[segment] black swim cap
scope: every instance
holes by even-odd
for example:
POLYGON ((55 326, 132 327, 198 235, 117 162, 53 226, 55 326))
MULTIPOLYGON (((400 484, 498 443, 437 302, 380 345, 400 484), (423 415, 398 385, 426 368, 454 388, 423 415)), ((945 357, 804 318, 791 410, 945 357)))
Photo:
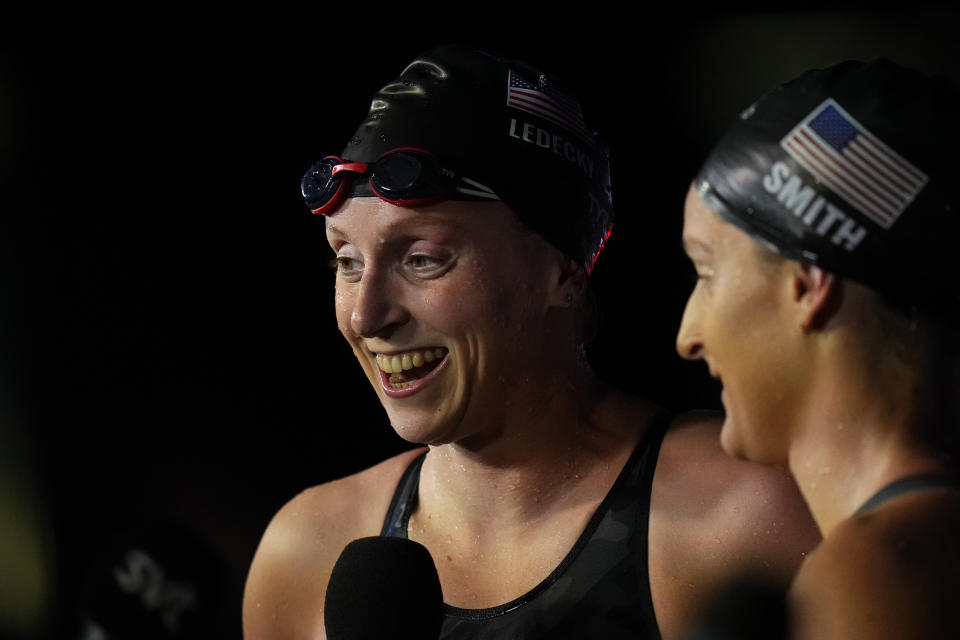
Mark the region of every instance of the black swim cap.
POLYGON ((957 190, 960 144, 960 93, 943 77, 931 77, 882 59, 869 62, 849 61, 821 70, 811 70, 765 95, 741 114, 717 145, 698 174, 694 186, 710 208, 787 258, 815 264, 835 274, 862 282, 900 304, 956 308, 960 299, 960 281, 955 277, 960 254, 953 246, 960 232, 957 190))
POLYGON ((442 164, 491 188, 525 225, 590 270, 612 229, 613 218, 607 149, 585 125, 577 100, 556 84, 554 78, 524 63, 495 57, 465 46, 453 44, 428 51, 409 64, 397 79, 383 87, 372 99, 370 111, 341 154, 345 161, 374 163, 385 152, 408 146, 429 151, 442 164))

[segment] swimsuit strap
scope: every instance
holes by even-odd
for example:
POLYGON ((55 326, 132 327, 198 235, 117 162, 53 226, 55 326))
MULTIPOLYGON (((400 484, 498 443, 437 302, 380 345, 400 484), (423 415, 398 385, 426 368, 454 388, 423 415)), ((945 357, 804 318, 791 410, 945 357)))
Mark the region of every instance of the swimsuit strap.
POLYGON ((389 537, 407 538, 408 523, 411 515, 417 505, 420 470, 426 457, 427 451, 425 451, 414 459, 404 472, 399 482, 386 515, 379 535, 389 537))
POLYGON ((933 489, 942 490, 960 490, 960 478, 934 474, 921 474, 904 478, 887 485, 880 490, 869 499, 855 512, 854 516, 861 515, 873 510, 892 499, 906 494, 933 489))

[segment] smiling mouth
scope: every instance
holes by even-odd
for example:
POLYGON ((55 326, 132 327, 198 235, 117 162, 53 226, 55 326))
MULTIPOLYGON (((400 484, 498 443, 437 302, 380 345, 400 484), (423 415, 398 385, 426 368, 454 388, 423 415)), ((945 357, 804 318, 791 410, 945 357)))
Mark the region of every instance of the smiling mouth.
POLYGON ((389 354, 376 354, 376 361, 378 368, 385 374, 389 374, 387 380, 392 388, 403 389, 413 382, 427 375, 436 368, 447 355, 448 350, 441 347, 434 347, 420 350, 389 354))

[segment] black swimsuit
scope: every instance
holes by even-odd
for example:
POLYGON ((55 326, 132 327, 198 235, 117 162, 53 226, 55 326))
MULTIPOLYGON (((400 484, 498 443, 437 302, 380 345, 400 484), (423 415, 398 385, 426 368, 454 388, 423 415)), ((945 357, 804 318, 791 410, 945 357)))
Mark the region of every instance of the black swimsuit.
MULTIPOLYGON (((547 638, 660 639, 651 600, 647 561, 647 537, 651 486, 660 446, 671 417, 665 415, 656 420, 636 448, 613 486, 566 557, 550 575, 525 595, 503 605, 485 609, 464 609, 445 605, 441 639, 501 640, 547 638)), ((413 461, 400 480, 380 535, 406 538, 410 515, 416 506, 420 471, 425 453, 413 461)))

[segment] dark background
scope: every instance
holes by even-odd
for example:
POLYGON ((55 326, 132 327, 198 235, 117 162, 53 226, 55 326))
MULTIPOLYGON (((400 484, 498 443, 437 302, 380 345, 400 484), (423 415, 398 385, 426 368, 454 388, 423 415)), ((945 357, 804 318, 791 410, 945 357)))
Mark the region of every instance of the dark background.
POLYGON ((720 407, 703 365, 681 362, 672 345, 691 279, 679 246, 682 204, 688 182, 720 130, 758 95, 810 67, 880 55, 958 80, 957 13, 933 6, 900 11, 865 11, 849 4, 844 10, 793 12, 743 8, 720 12, 681 7, 640 22, 613 13, 553 20, 536 13, 509 11, 429 29, 422 15, 393 18, 358 8, 356 17, 289 16, 273 30, 257 16, 165 16, 130 22, 125 29, 65 28, 0 57, 0 169, 3 181, 0 258, 0 637, 76 637, 81 613, 97 607, 98 575, 107 575, 116 550, 141 536, 182 530, 208 560, 219 600, 205 604, 216 625, 207 637, 239 637, 242 583, 260 535, 274 512, 289 498, 309 486, 360 470, 410 446, 396 437, 336 327, 322 220, 309 215, 298 194, 299 178, 312 161, 340 149, 366 112, 371 96, 422 49, 457 40, 509 57, 522 57, 560 76, 582 96, 586 117, 611 145, 617 229, 595 272, 603 324, 591 358, 602 377, 671 408, 720 407))

